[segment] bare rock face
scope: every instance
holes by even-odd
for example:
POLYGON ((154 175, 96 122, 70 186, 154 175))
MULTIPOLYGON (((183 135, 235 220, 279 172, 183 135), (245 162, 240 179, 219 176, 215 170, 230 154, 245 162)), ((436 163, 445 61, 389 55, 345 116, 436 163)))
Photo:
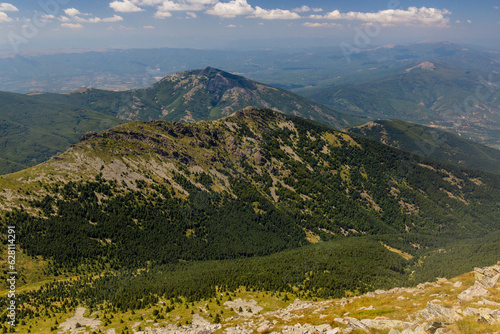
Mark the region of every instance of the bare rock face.
POLYGON ((419 317, 426 321, 437 320, 443 320, 446 322, 454 322, 463 318, 453 309, 444 307, 440 305, 436 304, 430 301, 427 305, 426 309, 419 312, 419 317))
POLYGON ((476 284, 483 287, 487 289, 494 287, 498 283, 500 276, 500 265, 490 267, 482 268, 475 268, 474 272, 475 276, 476 284))
POLYGON ((458 296, 459 300, 464 301, 469 301, 477 297, 482 297, 488 295, 487 289, 497 286, 500 278, 500 264, 498 264, 493 266, 484 268, 475 268, 474 272, 475 278, 475 284, 471 287, 463 292, 458 296))
POLYGON ((136 334, 211 334, 216 330, 220 328, 220 325, 196 325, 192 325, 182 326, 180 327, 172 325, 168 325, 167 327, 163 328, 147 328, 142 332, 136 332, 136 334))
POLYGON ((492 324, 500 323, 500 310, 495 310, 488 313, 484 314, 479 317, 478 322, 492 324))
POLYGON ((479 285, 476 284, 459 294, 458 299, 462 301, 469 301, 477 297, 487 296, 488 292, 485 288, 479 285))
POLYGON ((371 331, 370 330, 370 327, 366 324, 365 323, 354 318, 350 318, 346 328, 343 332, 344 333, 350 333, 355 330, 363 330, 367 332, 371 331))

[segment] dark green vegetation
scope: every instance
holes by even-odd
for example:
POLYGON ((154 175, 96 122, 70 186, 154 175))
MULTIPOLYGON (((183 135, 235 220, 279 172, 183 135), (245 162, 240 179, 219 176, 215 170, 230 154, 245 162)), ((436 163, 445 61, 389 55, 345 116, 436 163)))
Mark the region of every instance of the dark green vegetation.
POLYGON ((348 132, 372 139, 397 148, 448 163, 452 163, 470 168, 480 169, 496 173, 500 173, 500 151, 462 138, 458 135, 435 128, 428 127, 398 120, 380 120, 365 124, 360 126, 347 129, 348 132))
POLYGON ((140 89, 118 92, 90 89, 73 92, 69 94, 40 94, 39 98, 54 101, 58 101, 77 106, 87 108, 123 119, 148 121, 153 120, 182 121, 187 122, 217 119, 249 106, 278 110, 284 113, 297 115, 339 128, 360 123, 358 118, 341 114, 329 108, 285 90, 272 87, 235 75, 214 68, 208 67, 201 70, 195 70, 169 75, 157 83, 145 89, 140 89))
POLYGON ((358 118, 342 114, 305 98, 282 89, 273 88, 244 78, 211 68, 170 75, 146 89, 117 92, 93 89, 81 89, 68 94, 38 94, 29 96, 10 93, 0 93, 0 118, 2 125, 0 136, 0 144, 2 148, 0 155, 0 174, 17 171, 44 161, 57 154, 63 152, 78 141, 82 134, 89 131, 100 131, 121 123, 125 120, 171 120, 189 122, 197 120, 217 119, 248 106, 271 108, 285 113, 298 115, 340 128, 361 123, 358 118))
POLYGON ((110 302, 109 307, 123 311, 142 308, 157 302, 158 298, 176 300, 181 296, 188 302, 218 297, 217 291, 235 291, 241 287, 278 293, 294 293, 303 298, 324 297, 343 297, 347 291, 354 293, 363 293, 379 288, 387 288, 403 283, 408 262, 398 255, 388 251, 379 243, 374 240, 364 237, 346 239, 309 246, 264 257, 234 260, 181 263, 151 267, 141 272, 126 269, 109 272, 98 278, 83 277, 75 281, 50 283, 39 291, 23 294, 21 300, 33 307, 39 308, 43 305, 56 311, 76 305, 72 299, 94 308, 106 301, 110 302), (58 304, 62 299, 63 305, 58 304))
POLYGON ((55 102, 41 101, 33 97, 19 94, 0 92, 0 174, 17 171, 42 162, 53 156, 61 153, 68 149, 70 145, 76 143, 85 132, 92 131, 100 131, 121 123, 119 119, 90 110, 55 102))
MULTIPOLYGON (((286 296, 290 294, 302 299, 323 298, 338 298, 354 294, 361 294, 378 289, 387 289, 397 286, 410 286, 427 281, 432 281, 437 277, 451 277, 471 270, 477 266, 485 266, 494 263, 500 249, 497 233, 483 240, 452 241, 439 238, 414 235, 391 235, 338 239, 266 256, 232 260, 176 263, 149 267, 139 271, 128 268, 100 271, 101 275, 94 275, 95 268, 75 269, 67 274, 80 274, 78 279, 56 281, 45 284, 41 289, 20 294, 17 299, 25 305, 19 309, 20 319, 30 319, 39 314, 65 313, 82 304, 93 310, 104 309, 107 313, 141 309, 156 305, 159 300, 170 300, 165 312, 187 308, 191 302, 210 299, 231 300, 231 293, 242 288, 252 291, 269 291, 273 295, 286 296), (393 245, 419 241, 422 249, 408 248, 415 258, 406 260, 382 246, 381 241, 390 240, 393 245), (225 292, 225 296, 221 298, 221 292, 225 292)), ((8 305, 0 304, 2 308, 8 305)))
POLYGON ((456 245, 470 243, 461 259, 446 265, 446 274, 476 265, 471 259, 495 263, 498 243, 493 238, 483 256, 469 256, 478 250, 474 240, 500 230, 500 176, 430 160, 363 138, 358 138, 317 123, 267 110, 248 108, 223 119, 186 124, 159 121, 128 123, 97 134, 91 133, 59 158, 0 179, 0 204, 13 212, 2 212, 2 226, 15 225, 20 248, 29 256, 50 260, 49 272, 59 275, 80 275, 77 280, 53 282, 36 291, 24 293, 19 297, 30 306, 19 312, 26 316, 44 308, 53 312, 85 303, 93 309, 105 303, 110 310, 136 309, 156 303, 159 298, 184 298, 191 300, 215 297, 215 291, 232 291, 240 286, 277 292, 294 292, 304 297, 330 297, 417 282, 420 277, 432 276, 437 268, 426 265, 425 257, 440 256, 435 250, 448 247, 454 252, 461 248, 456 245), (416 256, 409 261, 385 248, 380 242, 416 256), (409 274, 414 270, 427 270, 420 276, 409 274), (324 243, 307 245, 316 240, 324 243))
POLYGON ((493 65, 488 66, 498 69, 489 71, 459 66, 463 64, 443 61, 424 62, 401 67, 398 72, 386 77, 354 85, 341 85, 306 89, 300 90, 300 94, 331 107, 337 110, 355 115, 378 119, 388 119, 395 118, 427 125, 434 126, 457 133, 466 138, 494 147, 500 147, 500 110, 498 106, 500 91, 498 71, 500 63, 492 60, 493 65))

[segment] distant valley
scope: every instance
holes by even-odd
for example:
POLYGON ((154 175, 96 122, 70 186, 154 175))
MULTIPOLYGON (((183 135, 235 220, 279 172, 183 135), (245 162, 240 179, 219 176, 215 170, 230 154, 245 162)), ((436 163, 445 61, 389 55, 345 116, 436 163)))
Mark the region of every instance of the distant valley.
POLYGON ((402 67, 399 72, 388 77, 354 85, 338 85, 327 87, 303 89, 298 91, 303 95, 343 112, 359 116, 363 116, 375 119, 400 119, 454 132, 464 137, 496 148, 500 147, 500 63, 496 63, 496 69, 491 72, 475 69, 465 68, 450 62, 434 61, 427 61, 402 67))

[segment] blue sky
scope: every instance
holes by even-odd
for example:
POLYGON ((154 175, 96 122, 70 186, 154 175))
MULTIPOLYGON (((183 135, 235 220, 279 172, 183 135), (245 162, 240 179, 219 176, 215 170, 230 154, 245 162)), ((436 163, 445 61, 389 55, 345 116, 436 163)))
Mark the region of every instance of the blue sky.
POLYGON ((500 48, 500 0, 389 0, 337 1, 315 0, 136 0, 90 0, 84 1, 62 0, 12 1, 0 3, 0 50, 5 51, 15 50, 81 48, 89 49, 106 48, 177 47, 202 48, 286 46, 336 45, 343 43, 357 47, 397 43, 445 40, 485 46, 495 49, 500 48))

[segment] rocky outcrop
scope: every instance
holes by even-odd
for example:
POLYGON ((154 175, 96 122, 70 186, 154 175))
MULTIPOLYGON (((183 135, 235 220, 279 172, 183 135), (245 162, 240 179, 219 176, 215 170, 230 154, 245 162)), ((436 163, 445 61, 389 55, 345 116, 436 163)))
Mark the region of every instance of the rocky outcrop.
POLYGON ((181 326, 169 325, 163 328, 151 328, 149 327, 144 330, 145 331, 135 332, 137 334, 210 334, 221 327, 221 325, 191 325, 181 326))
POLYGON ((447 308, 432 302, 429 302, 424 310, 420 311, 417 316, 425 321, 438 320, 442 320, 446 322, 454 322, 463 318, 458 314, 457 310, 451 309, 452 308, 447 308))
POLYGON ((491 267, 481 268, 475 268, 474 273, 475 277, 475 281, 474 285, 461 293, 458 297, 459 300, 464 301, 468 301, 472 300, 477 297, 487 296, 488 292, 487 288, 488 289, 493 287, 497 285, 499 281, 500 277, 500 264, 491 267))

